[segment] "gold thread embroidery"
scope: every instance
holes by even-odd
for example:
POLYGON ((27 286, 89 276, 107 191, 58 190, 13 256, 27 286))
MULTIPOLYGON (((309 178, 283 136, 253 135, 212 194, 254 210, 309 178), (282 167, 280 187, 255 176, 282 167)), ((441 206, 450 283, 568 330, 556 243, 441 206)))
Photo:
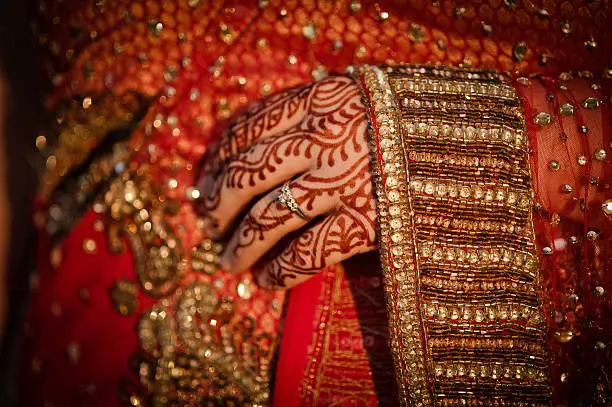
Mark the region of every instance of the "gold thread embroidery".
POLYGON ((390 341, 396 367, 399 397, 402 405, 428 406, 433 404, 432 395, 428 385, 427 370, 419 304, 416 300, 418 296, 418 276, 417 265, 414 259, 414 248, 410 246, 412 225, 410 219, 405 209, 409 207, 408 185, 403 181, 401 172, 406 168, 399 132, 400 124, 399 110, 389 84, 383 72, 377 68, 370 68, 363 71, 362 75, 364 88, 369 99, 371 127, 371 139, 374 143, 373 149, 377 157, 374 161, 374 179, 378 201, 379 242, 390 327, 390 341), (383 168, 390 171, 385 173, 383 168))
MULTIPOLYGON (((38 215, 49 233, 60 239, 86 211, 91 209, 103 218, 110 252, 124 252, 126 239, 133 255, 137 282, 121 277, 108 292, 116 312, 127 317, 138 309, 140 288, 149 297, 160 300, 142 314, 138 328, 138 334, 142 348, 135 373, 138 379, 123 380, 125 405, 178 406, 214 405, 261 406, 269 403, 270 365, 275 344, 272 327, 278 318, 283 296, 279 293, 261 293, 257 298, 257 311, 247 302, 256 288, 250 283, 252 276, 231 284, 232 277, 217 276, 214 280, 210 277, 217 269, 220 246, 206 239, 186 254, 183 248, 182 240, 173 230, 173 216, 181 210, 180 203, 159 190, 149 176, 150 168, 128 164, 133 153, 126 141, 106 139, 108 132, 122 131, 125 140, 137 123, 128 122, 133 113, 109 123, 104 122, 104 111, 116 109, 101 105, 99 113, 95 108, 85 116, 86 122, 78 125, 64 121, 69 135, 78 131, 78 135, 90 138, 88 148, 107 140, 107 148, 100 151, 71 151, 71 137, 60 137, 60 146, 54 150, 62 164, 58 174, 48 174, 45 207, 38 215), (70 170, 75 170, 60 183, 54 177, 70 170), (239 297, 234 301, 232 295, 239 297)), ((147 136, 151 131, 151 125, 145 124, 143 130, 147 136)))
POLYGON ((484 403, 516 406, 549 405, 551 396, 544 318, 539 289, 539 272, 531 213, 533 195, 529 170, 528 149, 520 101, 514 89, 497 73, 484 71, 403 66, 395 68, 362 67, 358 72, 371 112, 371 137, 373 144, 379 212, 380 254, 385 276, 385 287, 401 404, 454 406, 484 403))
POLYGON ((269 396, 268 391, 269 361, 275 344, 271 336, 263 334, 253 338, 254 320, 248 317, 236 317, 233 302, 228 299, 220 299, 215 289, 203 281, 196 281, 187 287, 177 290, 176 301, 163 300, 143 315, 138 328, 139 337, 144 350, 153 356, 153 361, 141 360, 139 368, 141 383, 146 385, 154 406, 192 406, 218 402, 222 405, 255 406, 267 405, 269 396))

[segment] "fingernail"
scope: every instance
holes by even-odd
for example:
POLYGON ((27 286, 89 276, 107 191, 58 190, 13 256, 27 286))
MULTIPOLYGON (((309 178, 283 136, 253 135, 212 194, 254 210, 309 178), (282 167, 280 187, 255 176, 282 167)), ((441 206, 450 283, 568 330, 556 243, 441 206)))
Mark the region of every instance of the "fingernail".
POLYGON ((269 272, 266 270, 264 270, 258 274, 256 278, 258 286, 265 289, 271 289, 273 285, 269 275, 269 272))
POLYGON ((222 270, 229 272, 236 272, 235 267, 234 255, 228 254, 228 249, 226 249, 226 250, 222 256, 220 262, 220 266, 222 270))

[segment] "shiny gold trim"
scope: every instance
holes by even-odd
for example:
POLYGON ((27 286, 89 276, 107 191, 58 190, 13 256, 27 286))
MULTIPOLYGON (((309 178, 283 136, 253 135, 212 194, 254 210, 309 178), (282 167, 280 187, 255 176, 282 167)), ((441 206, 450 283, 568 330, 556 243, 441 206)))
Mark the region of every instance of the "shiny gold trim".
POLYGON ((370 108, 369 115, 372 125, 370 129, 373 151, 375 155, 374 164, 374 177, 378 202, 379 243, 390 326, 390 338, 397 378, 400 405, 428 406, 433 405, 432 392, 428 385, 428 374, 425 359, 426 352, 418 298, 418 265, 416 261, 412 231, 412 217, 407 215, 410 210, 409 184, 403 173, 407 167, 400 132, 401 117, 389 83, 384 73, 377 67, 364 67, 359 76, 370 108))
POLYGON ((366 66, 358 69, 357 75, 370 110, 372 147, 379 216, 379 249, 383 270, 391 337, 401 405, 425 406, 500 405, 550 405, 551 392, 543 310, 540 293, 539 272, 531 210, 533 198, 529 167, 528 144, 520 100, 515 90, 498 73, 486 71, 408 66, 379 68, 366 66))

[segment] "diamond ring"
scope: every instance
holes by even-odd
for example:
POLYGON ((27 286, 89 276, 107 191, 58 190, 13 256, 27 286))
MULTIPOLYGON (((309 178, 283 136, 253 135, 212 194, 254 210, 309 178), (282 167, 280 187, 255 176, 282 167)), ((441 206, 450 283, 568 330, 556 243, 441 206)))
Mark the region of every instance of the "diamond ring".
POLYGON ((309 218, 298 205, 295 199, 291 193, 288 182, 282 186, 280 194, 277 198, 278 201, 285 206, 292 212, 296 214, 303 219, 309 219, 309 218))

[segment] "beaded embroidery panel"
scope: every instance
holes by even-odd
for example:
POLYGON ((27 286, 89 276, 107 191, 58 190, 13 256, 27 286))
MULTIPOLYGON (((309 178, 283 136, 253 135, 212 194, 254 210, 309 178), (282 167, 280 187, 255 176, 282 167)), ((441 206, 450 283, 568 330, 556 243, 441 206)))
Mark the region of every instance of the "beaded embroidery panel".
POLYGON ((520 100, 515 90, 494 72, 444 68, 406 67, 393 68, 361 67, 359 75, 370 110, 379 217, 380 255, 383 269, 391 338, 401 404, 421 406, 498 405, 510 406, 549 405, 551 393, 545 337, 545 320, 541 304, 538 265, 531 214, 533 194, 529 171, 528 148, 520 100))

